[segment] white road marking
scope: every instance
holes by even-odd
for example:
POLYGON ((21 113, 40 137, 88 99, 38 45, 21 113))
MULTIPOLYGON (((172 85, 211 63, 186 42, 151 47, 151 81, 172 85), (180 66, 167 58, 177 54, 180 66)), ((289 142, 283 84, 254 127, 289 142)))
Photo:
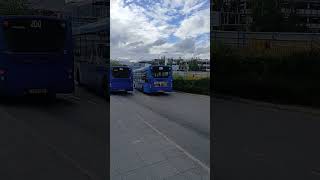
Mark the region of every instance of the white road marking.
POLYGON ((138 118, 144 123, 157 133, 175 146, 176 146, 177 149, 181 150, 184 154, 197 163, 210 174, 210 168, 198 159, 196 158, 188 152, 183 148, 177 144, 175 142, 165 135, 160 131, 152 125, 146 121, 144 119, 140 114, 137 114, 138 118))

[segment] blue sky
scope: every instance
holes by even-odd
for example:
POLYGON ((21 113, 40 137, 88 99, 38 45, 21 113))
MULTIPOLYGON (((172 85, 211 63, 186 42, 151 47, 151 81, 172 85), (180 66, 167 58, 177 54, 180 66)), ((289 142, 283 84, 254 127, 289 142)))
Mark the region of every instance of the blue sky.
POLYGON ((209 41, 210 25, 210 9, 209 0, 111 0, 110 24, 111 30, 110 34, 111 46, 111 58, 123 60, 148 60, 159 57, 164 55, 168 57, 181 57, 188 58, 196 56, 203 58, 209 58, 210 54, 210 45, 209 41))

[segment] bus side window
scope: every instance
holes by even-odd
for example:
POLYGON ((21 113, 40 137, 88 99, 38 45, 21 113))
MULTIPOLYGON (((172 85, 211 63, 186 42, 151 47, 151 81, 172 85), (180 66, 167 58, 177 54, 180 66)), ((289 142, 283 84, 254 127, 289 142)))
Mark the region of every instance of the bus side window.
POLYGON ((148 83, 147 73, 145 73, 147 72, 143 73, 143 79, 145 83, 148 83))

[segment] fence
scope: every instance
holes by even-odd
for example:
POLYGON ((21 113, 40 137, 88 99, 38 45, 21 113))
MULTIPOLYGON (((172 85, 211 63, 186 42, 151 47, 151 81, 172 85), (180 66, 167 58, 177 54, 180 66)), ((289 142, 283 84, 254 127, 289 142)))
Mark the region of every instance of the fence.
POLYGON ((298 33, 260 32, 249 32, 227 31, 213 31, 211 36, 213 44, 217 46, 222 45, 234 48, 242 49, 246 53, 254 53, 256 54, 260 52, 273 54, 274 55, 289 55, 294 52, 305 51, 316 51, 320 52, 320 33, 298 33))
POLYGON ((210 72, 194 71, 173 71, 173 76, 176 77, 180 77, 186 80, 195 80, 207 78, 210 78, 210 72))

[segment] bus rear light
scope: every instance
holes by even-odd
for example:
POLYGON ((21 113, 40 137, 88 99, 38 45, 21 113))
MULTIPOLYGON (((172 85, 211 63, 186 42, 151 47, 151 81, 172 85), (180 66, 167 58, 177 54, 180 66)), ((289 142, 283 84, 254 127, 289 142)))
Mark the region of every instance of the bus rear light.
POLYGON ((8 21, 4 21, 3 24, 5 28, 9 27, 9 22, 8 21))
POLYGON ((5 74, 7 72, 5 70, 1 69, 0 70, 0 76, 5 74))

